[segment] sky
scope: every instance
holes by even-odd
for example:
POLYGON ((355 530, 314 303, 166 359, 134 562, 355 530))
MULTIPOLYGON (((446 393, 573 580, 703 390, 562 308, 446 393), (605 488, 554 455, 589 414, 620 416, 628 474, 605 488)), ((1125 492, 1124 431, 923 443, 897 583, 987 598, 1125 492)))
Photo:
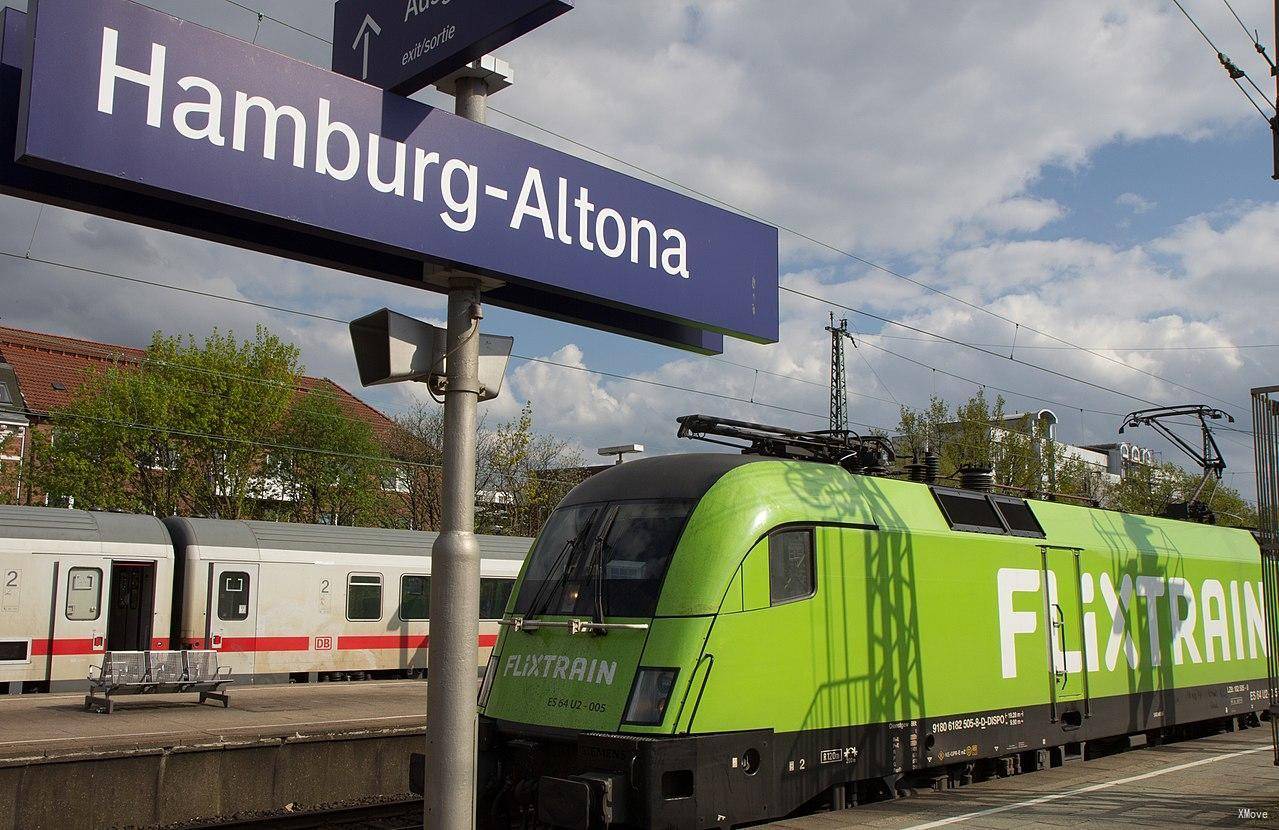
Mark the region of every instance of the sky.
MULTIPOLYGON (((969 0, 811 0, 802 11, 767 0, 579 0, 576 10, 497 52, 515 68, 515 85, 491 98, 490 125, 674 189, 684 187, 781 226, 782 285, 820 298, 781 294, 781 342, 765 346, 730 340, 722 359, 704 357, 496 308, 486 313, 485 330, 516 337, 515 354, 563 365, 512 360, 502 396, 482 408, 491 423, 510 417, 530 401, 536 423, 593 455, 596 447, 636 442, 657 453, 694 449, 675 438, 677 415, 700 412, 801 428, 823 428, 828 404, 829 311, 848 318, 858 344, 849 357, 849 418, 859 429, 895 427, 901 405, 924 406, 931 394, 962 402, 984 386, 1015 411, 1052 408, 1060 417, 1059 438, 1077 444, 1113 442, 1124 413, 1153 405, 1209 402, 1237 416, 1236 430, 1251 430, 1248 389, 1279 381, 1279 309, 1273 258, 1279 253, 1279 183, 1273 182, 1270 127, 1230 81, 1213 52, 1170 0, 969 0)), ((248 301, 239 303, 0 257, 0 323, 127 345, 144 346, 154 331, 204 336, 215 327, 248 336, 259 323, 299 344, 308 372, 360 390, 346 326, 251 303, 346 320, 385 306, 439 323, 443 296, 0 196, 0 250, 248 301)), ((148 5, 312 63, 328 66, 332 25, 330 0, 149 0, 148 5)), ((1190 14, 1263 90, 1273 86, 1268 69, 1221 0, 1185 0, 1190 14)), ((1251 439, 1246 432, 1220 432, 1230 484, 1253 493, 1251 439)), ((422 388, 409 384, 360 392, 391 416, 427 399, 422 388)), ((1274 32, 1273 10, 1262 0, 1232 3, 1245 24, 1274 32)), ((447 108, 452 99, 430 89, 414 97, 447 108)), ((1166 450, 1148 431, 1124 436, 1166 450)))

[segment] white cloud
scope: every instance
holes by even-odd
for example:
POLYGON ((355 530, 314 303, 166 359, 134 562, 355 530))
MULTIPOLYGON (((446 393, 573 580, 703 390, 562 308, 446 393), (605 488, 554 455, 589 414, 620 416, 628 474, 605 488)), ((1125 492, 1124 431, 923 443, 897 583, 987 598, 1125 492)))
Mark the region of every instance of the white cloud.
MULTIPOLYGON (((1064 4, 988 0, 959 4, 911 0, 850 5, 844 0, 806 2, 803 14, 787 14, 767 0, 699 3, 695 32, 685 11, 689 3, 613 2, 582 8, 508 50, 522 80, 494 104, 772 218, 776 217, 838 244, 866 250, 910 252, 941 244, 976 226, 996 231, 1037 229, 1060 214, 1025 193, 1049 163, 1081 164, 1094 149, 1117 139, 1196 135, 1245 121, 1249 113, 1222 78, 1220 67, 1174 7, 1158 0, 1093 0, 1064 4)), ((1237 6, 1246 19, 1266 19, 1271 12, 1256 0, 1237 6)), ((1204 11, 1206 23, 1218 23, 1215 9, 1204 11)))
POLYGON ((1125 192, 1117 197, 1115 201, 1117 205, 1127 208, 1136 214, 1141 214, 1146 213, 1158 206, 1157 203, 1139 194, 1131 192, 1125 192))
POLYGON ((1034 232, 1063 217, 1066 213, 1065 208, 1054 200, 1023 197, 1016 197, 1002 201, 987 208, 978 215, 977 221, 985 223, 991 230, 999 234, 1018 232, 1034 232))

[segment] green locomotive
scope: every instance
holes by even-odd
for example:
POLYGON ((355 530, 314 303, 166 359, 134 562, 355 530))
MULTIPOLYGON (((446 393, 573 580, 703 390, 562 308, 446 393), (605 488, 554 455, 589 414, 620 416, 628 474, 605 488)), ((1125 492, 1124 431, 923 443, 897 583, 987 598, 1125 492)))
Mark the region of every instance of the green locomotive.
POLYGON ((1248 532, 861 474, 877 466, 874 441, 830 447, 801 434, 693 416, 682 420, 683 432, 744 435, 752 452, 668 456, 630 462, 595 476, 572 491, 549 519, 524 567, 481 688, 481 825, 523 817, 556 827, 721 828, 788 815, 818 797, 843 796, 850 783, 964 770, 992 758, 1023 769, 1058 763, 1091 741, 1213 720, 1251 723, 1268 705, 1265 625, 1258 543, 1248 532))

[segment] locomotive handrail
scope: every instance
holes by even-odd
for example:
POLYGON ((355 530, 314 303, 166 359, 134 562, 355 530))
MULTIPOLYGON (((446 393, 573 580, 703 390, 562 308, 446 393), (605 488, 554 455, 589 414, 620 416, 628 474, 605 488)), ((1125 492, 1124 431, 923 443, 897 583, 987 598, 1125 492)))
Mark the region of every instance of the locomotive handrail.
POLYGON ((499 621, 499 625, 510 627, 516 631, 531 631, 543 628, 561 628, 568 629, 571 635, 582 633, 607 633, 614 630, 625 630, 648 631, 651 625, 647 623, 604 623, 587 620, 574 619, 563 621, 537 620, 530 620, 523 617, 514 617, 499 621))

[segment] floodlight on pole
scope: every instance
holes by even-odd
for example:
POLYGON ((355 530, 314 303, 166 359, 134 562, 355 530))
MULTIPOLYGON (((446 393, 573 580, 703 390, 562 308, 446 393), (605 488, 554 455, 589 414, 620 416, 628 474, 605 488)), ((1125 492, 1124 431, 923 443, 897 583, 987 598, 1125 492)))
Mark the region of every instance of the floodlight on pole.
POLYGON ((616 456, 618 465, 622 464, 625 455, 642 453, 646 450, 642 444, 628 444, 601 448, 597 451, 599 455, 607 457, 616 456))

